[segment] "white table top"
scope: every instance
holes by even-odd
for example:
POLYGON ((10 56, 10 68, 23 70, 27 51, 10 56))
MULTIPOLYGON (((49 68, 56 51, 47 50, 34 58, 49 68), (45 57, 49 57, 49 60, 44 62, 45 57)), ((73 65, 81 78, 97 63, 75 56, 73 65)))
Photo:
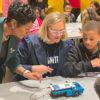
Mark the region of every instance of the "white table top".
POLYGON ((82 35, 81 34, 78 28, 81 28, 81 23, 66 23, 66 28, 68 36, 68 39, 73 39, 78 38, 82 35))
MULTIPOLYGON (((0 100, 33 100, 31 99, 30 99, 30 95, 34 92, 42 88, 48 87, 50 84, 51 82, 54 86, 55 85, 62 83, 65 83, 67 81, 71 82, 75 82, 75 81, 79 83, 84 89, 84 90, 83 94, 78 96, 79 97, 60 97, 55 100, 66 100, 66 99, 69 100, 99 100, 99 99, 96 93, 95 94, 94 85, 94 80, 95 82, 96 78, 87 77, 79 78, 63 78, 59 76, 55 77, 53 77, 45 78, 43 79, 41 84, 38 83, 38 82, 37 80, 37 84, 36 83, 36 81, 32 80, 23 81, 19 82, 5 83, 0 85, 0 100), (33 85, 38 85, 39 87, 40 88, 36 88, 32 87, 33 86, 35 86, 33 85), (31 88, 29 88, 30 86, 31 86, 31 88), (24 85, 21 84, 23 83, 24 85)), ((45 89, 40 91, 35 94, 34 93, 34 98, 35 98, 48 93, 49 94, 51 90, 48 88, 49 89, 45 89)), ((39 99, 36 100, 53 100, 55 99, 53 99, 48 95, 49 96, 39 99)))

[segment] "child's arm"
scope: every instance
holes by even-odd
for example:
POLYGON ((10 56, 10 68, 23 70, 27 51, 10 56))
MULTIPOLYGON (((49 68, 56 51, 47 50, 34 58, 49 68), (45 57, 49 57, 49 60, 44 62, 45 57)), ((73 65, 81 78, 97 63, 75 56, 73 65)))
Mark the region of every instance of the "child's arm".
POLYGON ((48 10, 48 0, 45 0, 44 4, 45 8, 45 12, 49 11, 48 10))
POLYGON ((87 70, 92 68, 92 66, 91 62, 87 60, 86 61, 82 60, 86 58, 82 58, 83 54, 82 56, 80 50, 77 50, 80 48, 73 47, 69 52, 64 65, 61 71, 61 75, 64 77, 72 77, 76 76, 81 73, 84 72, 88 71, 87 70))

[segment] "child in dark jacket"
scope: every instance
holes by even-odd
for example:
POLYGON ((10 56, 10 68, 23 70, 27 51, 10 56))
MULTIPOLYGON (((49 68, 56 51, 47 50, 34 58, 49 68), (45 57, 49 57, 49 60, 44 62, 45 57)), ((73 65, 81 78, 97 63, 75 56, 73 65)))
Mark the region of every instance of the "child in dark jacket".
POLYGON ((76 76, 81 73, 86 72, 100 72, 100 58, 99 60, 100 56, 100 42, 97 41, 100 39, 100 23, 96 21, 88 21, 88 23, 87 21, 83 27, 83 39, 80 39, 77 45, 75 46, 69 51, 68 56, 66 59, 65 63, 61 71, 61 75, 64 77, 71 77, 76 76))
POLYGON ((67 3, 64 3, 63 7, 63 11, 64 11, 63 15, 66 21, 66 23, 71 23, 76 21, 75 18, 74 14, 71 13, 72 9, 71 5, 70 4, 66 2, 67 3))

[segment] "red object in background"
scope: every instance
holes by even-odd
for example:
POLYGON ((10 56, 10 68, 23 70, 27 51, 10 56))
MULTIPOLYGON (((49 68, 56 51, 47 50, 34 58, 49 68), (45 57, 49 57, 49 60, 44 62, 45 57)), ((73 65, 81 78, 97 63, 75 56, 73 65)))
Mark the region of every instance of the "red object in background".
POLYGON ((80 8, 81 7, 80 0, 69 0, 69 2, 73 9, 74 8, 80 8))
MULTIPOLYGON (((2 7, 3 13, 2 17, 7 17, 8 13, 8 9, 10 4, 11 4, 12 1, 15 1, 13 0, 2 0, 2 7)), ((26 0, 20 0, 24 3, 26 3, 26 0)))
MULTIPOLYGON (((81 7, 80 0, 69 0, 69 2, 73 9, 74 8, 80 8, 81 7)), ((64 2, 65 4, 65 0, 64 0, 64 2)))
MULTIPOLYGON (((39 32, 38 31, 42 23, 41 19, 37 17, 36 18, 36 19, 31 28, 30 29, 30 34, 29 35, 35 34, 39 32)), ((20 39, 19 42, 20 43, 22 39, 20 39)))
POLYGON ((36 18, 36 19, 31 28, 30 29, 30 34, 29 35, 38 33, 38 31, 42 23, 41 19, 37 17, 36 18))

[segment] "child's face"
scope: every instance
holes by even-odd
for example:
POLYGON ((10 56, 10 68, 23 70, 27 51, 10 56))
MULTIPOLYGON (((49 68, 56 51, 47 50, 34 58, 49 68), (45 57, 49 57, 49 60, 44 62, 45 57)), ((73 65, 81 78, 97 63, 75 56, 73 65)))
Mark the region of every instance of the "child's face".
POLYGON ((93 3, 91 3, 89 8, 90 8, 95 11, 98 9, 93 3))
POLYGON ((37 17, 41 17, 40 16, 39 10, 35 10, 35 13, 37 17))
POLYGON ((99 38, 100 40, 100 35, 99 35, 97 30, 93 30, 95 31, 83 31, 83 42, 85 46, 89 51, 93 51, 94 49, 95 48, 99 46, 97 46, 98 42, 99 38))
POLYGON ((70 5, 66 5, 68 6, 65 6, 64 12, 71 12, 72 11, 72 7, 70 5))

